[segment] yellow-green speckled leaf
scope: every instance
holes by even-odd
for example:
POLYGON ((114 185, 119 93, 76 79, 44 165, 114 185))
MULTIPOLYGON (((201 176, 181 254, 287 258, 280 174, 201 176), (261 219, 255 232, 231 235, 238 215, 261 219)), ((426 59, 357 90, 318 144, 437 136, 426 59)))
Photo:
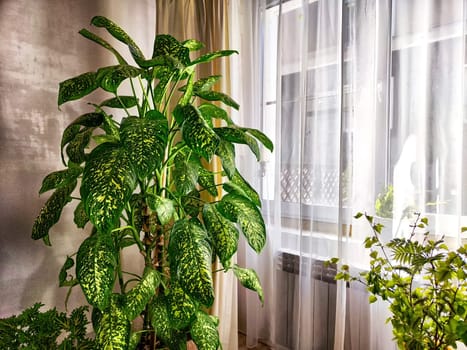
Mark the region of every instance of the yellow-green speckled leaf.
POLYGON ((145 179, 152 174, 153 171, 161 166, 163 159, 167 140, 168 130, 167 122, 164 120, 143 119, 135 117, 128 117, 123 120, 120 130, 121 140, 126 149, 132 163, 139 179, 145 179))
POLYGON ((66 153, 70 161, 76 164, 82 164, 86 159, 85 148, 89 145, 93 132, 95 128, 91 127, 86 127, 77 133, 74 137, 68 144, 66 148, 66 153))
POLYGON ((232 177, 230 182, 224 184, 223 186, 224 190, 230 193, 235 193, 243 196, 247 198, 253 202, 256 206, 261 207, 261 202, 260 198, 258 194, 248 182, 242 177, 240 173, 236 170, 233 177, 232 177))
POLYGON ((126 295, 124 307, 125 314, 129 320, 133 320, 143 311, 150 300, 154 295, 156 289, 160 283, 160 278, 159 273, 155 270, 151 268, 147 268, 142 278, 137 285, 130 290, 126 295))
POLYGON ((85 210, 83 201, 80 201, 76 207, 74 211, 74 222, 78 228, 84 228, 84 227, 88 221, 89 223, 89 218, 85 210))
POLYGON ((98 346, 98 349, 107 350, 127 350, 129 345, 131 322, 127 318, 123 309, 122 304, 123 295, 113 294, 110 303, 109 307, 102 312, 98 327, 96 333, 96 342, 98 346))
POLYGON ((214 128, 215 133, 222 139, 230 142, 247 145, 256 157, 259 162, 260 158, 260 151, 258 143, 256 139, 248 134, 245 130, 234 126, 224 127, 214 128))
POLYGON ((97 72, 88 72, 78 76, 68 79, 64 81, 59 84, 58 103, 59 106, 64 103, 70 101, 79 99, 87 95, 93 91, 98 88, 97 80, 96 78, 97 72))
POLYGON ((102 107, 119 108, 121 109, 135 107, 138 103, 138 99, 133 96, 119 96, 117 97, 111 98, 104 101, 98 106, 102 107))
POLYGON ((215 350, 219 349, 221 345, 216 320, 211 316, 201 311, 197 311, 196 318, 191 327, 191 335, 196 345, 198 350, 215 350))
POLYGON ((170 326, 176 329, 183 329, 190 325, 194 318, 197 308, 195 304, 189 296, 185 292, 181 287, 175 278, 171 280, 170 292, 167 296, 167 309, 169 317, 170 326))
POLYGON ((34 223, 32 230, 32 239, 36 240, 39 239, 48 237, 49 231, 51 227, 57 223, 60 218, 62 210, 67 203, 71 201, 71 197, 70 196, 77 184, 77 180, 75 180, 66 186, 58 188, 50 197, 42 208, 39 214, 34 223))
POLYGON ((197 183, 198 179, 199 164, 191 159, 187 158, 187 157, 184 153, 180 153, 175 157, 174 164, 173 177, 178 194, 185 195, 192 191, 195 187, 197 183))
POLYGON ((156 336, 160 339, 162 339, 163 343, 167 346, 172 350, 186 350, 186 346, 187 338, 185 332, 177 330, 171 327, 170 323, 168 310, 167 305, 168 301, 166 296, 159 296, 153 299, 153 301, 150 306, 150 311, 151 323, 155 330, 156 336))
POLYGON ((199 110, 205 119, 220 119, 224 120, 227 124, 228 125, 232 125, 234 124, 232 120, 226 111, 222 108, 210 103, 204 103, 199 106, 199 110))
POLYGON ((190 62, 189 55, 189 49, 185 47, 177 40, 173 37, 169 35, 165 34, 161 34, 156 36, 154 43, 153 58, 159 58, 163 59, 167 63, 171 62, 174 66, 180 68, 186 66, 190 62))
POLYGON ((224 169, 228 177, 231 178, 234 176, 236 168, 235 161, 235 149, 233 144, 229 141, 221 140, 218 147, 216 151, 216 155, 220 157, 223 169, 224 169))
POLYGON ((230 267, 230 259, 237 250, 238 246, 239 233, 235 225, 219 213, 214 204, 205 204, 203 211, 203 219, 215 249, 215 251, 224 267, 230 267))
POLYGON ((182 133, 183 139, 185 142, 195 153, 209 161, 214 154, 219 144, 219 138, 215 132, 209 126, 200 114, 197 108, 187 103, 186 105, 177 107, 179 109, 179 113, 183 116, 182 133))
POLYGON ((81 188, 81 197, 85 204, 86 212, 94 226, 101 232, 107 232, 119 226, 119 219, 122 211, 130 197, 136 185, 136 180, 132 164, 126 151, 117 145, 105 143, 92 150, 84 170, 81 188))
POLYGON ((200 167, 199 170, 198 183, 210 194, 215 197, 218 195, 217 187, 215 181, 215 177, 213 172, 209 171, 202 167, 200 167))
POLYGON ((264 304, 264 299, 262 287, 259 278, 257 274, 253 269, 243 268, 239 267, 238 265, 234 265, 233 270, 235 275, 240 282, 244 287, 257 292, 260 301, 264 304))
POLYGON ((250 246, 258 253, 262 250, 266 242, 266 233, 264 221, 261 213, 258 209, 255 204, 245 197, 232 193, 230 193, 223 197, 221 201, 219 202, 217 207, 223 216, 230 220, 239 224, 250 246))
POLYGON ((41 194, 50 190, 66 186, 76 180, 82 172, 82 168, 78 166, 73 166, 63 170, 53 172, 49 174, 43 179, 41 189, 40 187, 39 193, 41 194))
POLYGON ((77 278, 85 296, 88 301, 93 307, 97 307, 101 310, 105 310, 109 305, 115 277, 114 272, 116 264, 116 250, 111 235, 102 233, 100 234, 94 234, 83 241, 78 251, 76 262, 76 268, 77 278))
POLYGON ((200 226, 191 221, 185 220, 179 220, 174 225, 171 231, 168 249, 170 266, 172 272, 176 277, 184 291, 195 300, 208 307, 212 305, 214 298, 213 284, 211 267, 212 255, 211 248, 207 240, 208 236, 205 230, 200 226))
POLYGON ((136 77, 142 73, 142 69, 128 65, 117 65, 115 66, 111 66, 100 68, 97 72, 97 79, 101 87, 105 90, 112 93, 116 93, 118 88, 123 81, 129 78, 136 77))
POLYGON ((162 197, 155 195, 147 197, 147 202, 150 209, 156 211, 159 220, 162 225, 165 225, 169 223, 175 213, 175 206, 173 201, 167 198, 162 197))

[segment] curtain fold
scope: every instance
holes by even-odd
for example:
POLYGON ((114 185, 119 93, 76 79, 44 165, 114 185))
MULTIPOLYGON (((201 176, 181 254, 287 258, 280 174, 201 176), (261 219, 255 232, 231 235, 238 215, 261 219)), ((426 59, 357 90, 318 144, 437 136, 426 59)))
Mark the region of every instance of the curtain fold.
MULTIPOLYGON (((220 0, 164 0, 156 2, 156 34, 170 34, 180 41, 188 39, 196 39, 204 43, 205 47, 200 50, 201 54, 230 48, 229 39, 229 15, 227 2, 220 0)), ((219 317, 220 321, 218 329, 222 348, 228 350, 238 350, 237 315, 237 285, 233 273, 218 273, 214 275, 215 302, 211 309, 211 313, 219 317)), ((222 75, 220 91, 229 94, 230 88, 230 78, 229 59, 223 59, 204 64, 196 68, 199 77, 207 77, 213 75, 222 75)), ((213 171, 220 171, 221 167, 219 163, 212 162, 213 171)), ((217 261, 213 269, 218 271, 221 267, 217 261)))
POLYGON ((459 228, 467 222, 467 120, 465 116, 465 0, 459 0, 315 0, 249 1, 231 0, 232 24, 239 31, 231 34, 231 45, 241 51, 232 76, 234 97, 242 101, 242 116, 248 115, 247 124, 262 129, 274 140, 275 150, 272 156, 265 152, 259 165, 245 155, 238 167, 248 180, 260 186, 268 232, 268 242, 261 256, 256 256, 245 246, 239 255, 239 262, 258 271, 265 291, 266 302, 263 308, 252 293, 240 291, 239 329, 247 334, 247 345, 252 347, 261 341, 280 349, 395 349, 390 326, 385 321, 388 316, 387 305, 381 302, 369 305, 367 291, 357 286, 346 287, 333 281, 335 270, 324 265, 323 261, 336 256, 353 268, 362 270, 368 267, 368 258, 362 243, 370 231, 365 223, 352 217, 359 211, 367 211, 384 224, 383 240, 410 234, 414 211, 428 217, 432 235, 443 235, 453 248, 464 240, 459 228))

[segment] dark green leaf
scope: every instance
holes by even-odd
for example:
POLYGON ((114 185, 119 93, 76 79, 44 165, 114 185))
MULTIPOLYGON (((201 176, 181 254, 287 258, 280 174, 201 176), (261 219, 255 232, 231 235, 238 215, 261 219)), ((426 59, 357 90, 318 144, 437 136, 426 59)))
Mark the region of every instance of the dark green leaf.
POLYGON ((229 178, 233 178, 236 170, 235 159, 235 150, 234 146, 229 141, 221 140, 218 147, 216 151, 216 155, 218 155, 221 159, 222 166, 226 173, 229 178))
POLYGON ((206 121, 206 119, 221 119, 225 121, 226 121, 227 125, 233 125, 233 122, 227 112, 223 109, 213 104, 209 103, 203 103, 203 104, 199 106, 199 110, 206 121))
POLYGON ((205 204, 203 211, 203 219, 213 243, 216 252, 222 264, 225 268, 230 266, 230 259, 237 250, 238 245, 239 233, 234 224, 221 215, 213 204, 205 204))
POLYGON ((183 155, 178 155, 180 156, 175 157, 173 176, 178 193, 184 195, 192 191, 195 187, 198 180, 198 174, 199 164, 189 159, 183 155))
POLYGON ((204 46, 205 45, 201 42, 197 40, 193 39, 189 39, 182 42, 181 45, 187 48, 191 51, 196 51, 202 49, 204 46))
POLYGON ((32 230, 32 239, 36 240, 44 238, 48 236, 50 228, 57 223, 61 215, 62 210, 67 203, 71 201, 71 197, 70 196, 78 183, 74 180, 73 182, 63 187, 57 189, 51 196, 44 205, 34 223, 32 230))
POLYGON ((172 279, 169 293, 167 296, 167 308, 169 319, 170 324, 173 328, 181 330, 191 324, 195 316, 197 308, 191 299, 180 286, 176 279, 172 279))
POLYGON ((187 340, 185 332, 174 330, 170 325, 170 321, 168 311, 167 302, 167 297, 163 296, 159 296, 151 303, 150 312, 151 322, 154 328, 156 333, 170 349, 177 350, 186 350, 186 344, 187 340))
POLYGON ((165 34, 161 34, 156 36, 154 44, 153 56, 151 57, 156 58, 163 59, 167 64, 171 63, 174 67, 178 68, 182 68, 189 64, 190 61, 189 56, 189 49, 185 47, 177 40, 173 37, 165 34))
POLYGON ((244 197, 234 194, 228 194, 222 198, 218 205, 218 208, 222 215, 223 215, 230 220, 238 223, 250 246, 258 253, 262 250, 266 242, 266 234, 264 221, 260 212, 253 202, 244 197))
POLYGON ((268 150, 272 152, 274 147, 272 142, 265 134, 260 131, 256 129, 246 128, 242 128, 242 130, 248 133, 254 137, 264 145, 268 150))
POLYGON ((214 299, 214 294, 211 267, 211 249, 207 239, 207 233, 202 228, 191 221, 183 220, 179 220, 174 225, 171 232, 168 249, 171 271, 176 274, 178 280, 183 290, 195 300, 206 306, 211 306, 214 299))
POLYGON ((85 128, 78 133, 77 133, 73 140, 69 143, 66 149, 66 153, 68 157, 73 163, 78 164, 83 163, 86 159, 85 148, 89 145, 94 128, 85 128))
POLYGON ((80 125, 73 125, 75 124, 68 126, 64 131, 62 136, 61 145, 61 154, 64 165, 65 163, 63 152, 64 146, 73 140, 79 133, 81 128, 80 125))
POLYGON ((131 322, 124 316, 126 316, 122 306, 122 295, 113 294, 111 300, 109 307, 103 311, 96 333, 96 340, 99 349, 120 350, 127 350, 130 336, 131 322))
POLYGON ((121 108, 130 108, 135 106, 138 104, 138 100, 135 97, 131 96, 120 96, 112 98, 111 98, 104 101, 99 105, 100 107, 121 108))
POLYGON ((59 273, 59 285, 60 287, 67 286, 73 286, 77 284, 77 280, 73 279, 73 277, 68 274, 67 270, 68 270, 74 266, 74 261, 71 257, 67 256, 67 258, 59 273))
POLYGON ((144 72, 139 68, 128 65, 118 65, 116 66, 111 66, 100 68, 97 72, 97 79, 101 88, 107 91, 112 93, 116 93, 118 88, 123 81, 127 79, 136 77, 144 72))
POLYGON ((59 106, 66 102, 79 99, 87 95, 92 92, 98 88, 96 72, 88 72, 78 76, 68 79, 64 81, 59 84, 58 103, 59 106))
POLYGON ((41 194, 50 190, 53 189, 64 187, 77 180, 82 171, 82 169, 78 166, 72 166, 72 167, 62 170, 54 172, 49 174, 43 179, 41 187, 39 193, 41 194))
POLYGON ((202 208, 203 204, 203 202, 200 198, 200 193, 196 189, 194 190, 193 190, 189 193, 181 198, 181 203, 184 210, 186 214, 192 217, 197 217, 199 214, 202 208))
POLYGON ((208 193, 215 197, 218 195, 217 187, 215 181, 215 176, 213 172, 207 170, 203 167, 199 167, 199 171, 198 182, 208 193))
POLYGON ((76 268, 77 278, 89 304, 100 309, 102 311, 106 309, 109 305, 114 282, 114 274, 116 263, 116 251, 110 234, 94 234, 83 241, 78 251, 76 262, 76 268))
POLYGON ((95 148, 91 153, 85 167, 80 191, 82 199, 85 203, 86 212, 94 226, 100 231, 107 232, 119 226, 119 219, 122 211, 130 197, 136 185, 136 180, 133 168, 129 158, 125 150, 115 145, 105 143, 95 148))
POLYGON ((85 211, 84 202, 80 201, 76 207, 74 211, 74 222, 78 228, 84 228, 87 222, 89 222, 89 218, 85 211))
POLYGON ((256 157, 259 162, 260 158, 260 152, 259 148, 258 143, 255 138, 254 138, 241 129, 236 127, 222 127, 218 128, 214 128, 214 130, 219 137, 224 140, 235 143, 243 144, 247 144, 256 157))
POLYGON ((160 104, 162 101, 167 91, 167 89, 168 85, 176 73, 171 70, 167 67, 161 66, 162 67, 158 67, 154 68, 157 69, 156 74, 156 78, 160 80, 159 81, 154 89, 154 99, 155 103, 160 104))
POLYGON ((213 319, 215 318, 201 311, 197 311, 196 318, 192 325, 190 333, 196 345, 198 350, 218 350, 221 346, 220 340, 217 328, 217 320, 213 319))
POLYGON ((227 192, 231 193, 235 193, 243 196, 247 198, 255 204, 256 206, 261 207, 261 202, 260 198, 258 194, 250 184, 242 177, 240 173, 236 170, 234 175, 229 183, 224 183, 224 188, 227 192))
POLYGON ((196 65, 200 63, 204 63, 209 62, 215 59, 226 56, 229 56, 235 53, 239 54, 238 53, 238 51, 232 50, 219 50, 221 51, 212 52, 199 57, 193 61, 192 61, 190 65, 196 65))
POLYGON ((136 117, 128 117, 123 120, 121 126, 121 140, 125 149, 126 149, 138 177, 141 180, 145 179, 153 173, 155 169, 159 167, 162 163, 166 146, 168 133, 168 128, 166 120, 161 120, 143 119, 136 117))
POLYGON ((113 53, 117 59, 118 63, 122 65, 127 64, 127 63, 124 58, 120 55, 118 51, 112 47, 109 43, 100 37, 84 28, 79 31, 81 35, 90 40, 100 45, 113 53))
POLYGON ((156 121, 164 121, 164 123, 168 123, 167 122, 166 116, 157 110, 149 110, 151 111, 147 111, 145 115, 145 118, 156 121))
POLYGON ((164 225, 168 224, 173 217, 175 210, 174 202, 172 200, 158 196, 152 196, 148 198, 148 205, 151 210, 155 210, 161 224, 164 225))
POLYGON ((234 265, 233 270, 237 278, 244 287, 257 292, 260 300, 264 304, 263 290, 262 289, 259 278, 257 274, 253 269, 243 268, 239 267, 238 265, 234 265))
POLYGON ((237 110, 240 108, 239 104, 229 96, 221 92, 213 91, 195 91, 194 94, 199 97, 208 101, 219 101, 223 103, 228 106, 232 107, 237 110))
POLYGON ((154 295, 156 288, 160 285, 160 280, 159 273, 155 270, 151 268, 146 268, 143 278, 139 282, 139 283, 128 292, 125 297, 124 312, 127 318, 131 321, 135 319, 144 309, 154 295))

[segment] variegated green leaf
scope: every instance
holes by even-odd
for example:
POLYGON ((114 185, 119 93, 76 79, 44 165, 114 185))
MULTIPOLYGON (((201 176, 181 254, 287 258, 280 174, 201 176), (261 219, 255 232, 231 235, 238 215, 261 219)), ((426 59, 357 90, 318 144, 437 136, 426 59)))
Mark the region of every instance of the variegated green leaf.
POLYGON ((112 93, 116 93, 118 88, 123 81, 127 79, 136 77, 142 73, 142 69, 128 65, 118 65, 116 66, 111 66, 100 68, 97 72, 97 79, 101 88, 107 91, 112 93))
POLYGON ((204 63, 209 62, 215 59, 226 56, 229 56, 235 53, 239 54, 238 53, 238 51, 232 50, 222 50, 214 52, 208 53, 192 61, 190 65, 196 65, 200 63, 204 63))
POLYGON ((136 185, 136 180, 133 168, 127 153, 124 149, 112 144, 105 143, 95 148, 91 153, 85 167, 82 180, 81 190, 81 197, 85 204, 86 212, 94 226, 101 232, 107 232, 119 226, 119 219, 122 211, 130 197, 136 185))
POLYGON ((255 204, 256 206, 261 207, 261 202, 260 198, 258 194, 254 189, 241 175, 237 170, 232 178, 230 182, 224 184, 223 187, 227 192, 231 193, 235 193, 243 196, 247 198, 255 204))
POLYGON ((167 305, 167 297, 163 296, 159 296, 154 299, 150 306, 150 313, 152 326, 154 327, 156 335, 159 338, 172 350, 186 350, 186 346, 187 338, 185 332, 181 331, 177 331, 170 326, 170 322, 167 305))
POLYGON ((111 235, 106 233, 92 235, 83 241, 78 251, 76 262, 77 266, 76 268, 77 278, 89 304, 104 311, 109 305, 114 284, 116 260, 116 252, 111 235))
POLYGON ((130 321, 135 319, 144 309, 154 295, 156 289, 160 283, 159 273, 155 270, 151 268, 146 268, 143 278, 139 282, 139 283, 128 292, 125 297, 124 312, 126 316, 130 321))
POLYGON ((173 176, 178 193, 184 195, 192 191, 195 187, 198 180, 198 173, 199 165, 190 158, 185 157, 184 154, 180 154, 175 157, 174 163, 174 167, 173 176))
POLYGON ((134 332, 133 331, 130 335, 128 350, 136 350, 138 345, 139 345, 141 339, 142 333, 138 331, 134 332))
POLYGON ((232 127, 225 127, 215 128, 214 130, 219 137, 224 140, 235 143, 243 144, 247 144, 256 157, 259 162, 260 158, 260 151, 258 143, 255 138, 254 138, 241 129, 236 127, 230 126, 232 127))
POLYGON ((220 157, 223 169, 224 169, 228 177, 231 178, 234 176, 236 170, 235 159, 235 149, 232 143, 221 139, 218 147, 216 151, 216 155, 220 157))
POLYGON ((82 36, 96 43, 105 48, 114 54, 117 59, 118 63, 122 65, 127 64, 127 63, 117 50, 106 41, 97 35, 83 28, 79 32, 82 36))
POLYGON ((187 48, 191 51, 196 51, 202 49, 204 46, 205 45, 201 42, 197 40, 193 39, 189 39, 182 42, 181 45, 187 48))
POLYGON ((71 257, 67 256, 67 258, 59 273, 59 287, 68 286, 73 286, 75 285, 79 282, 75 279, 70 275, 69 275, 67 271, 74 266, 74 261, 71 257))
POLYGON ((197 308, 191 299, 180 286, 176 279, 172 279, 169 293, 167 296, 167 308, 169 319, 170 324, 173 328, 182 330, 183 329, 190 325, 194 318, 197 308))
POLYGON ((228 125, 232 125, 234 124, 227 112, 223 109, 213 104, 209 103, 203 103, 203 104, 199 106, 199 110, 204 118, 207 119, 220 119, 224 120, 227 124, 228 125))
POLYGON ((176 73, 167 67, 163 66, 159 67, 156 67, 156 77, 159 81, 154 89, 154 99, 155 103, 160 104, 162 101, 167 91, 167 89, 168 85, 173 78, 174 78, 176 73))
POLYGON ((199 171, 198 182, 208 193, 215 197, 218 195, 217 187, 215 181, 214 173, 205 169, 204 167, 199 167, 199 171))
POLYGON ((197 217, 201 210, 203 205, 203 202, 200 197, 201 197, 199 191, 195 190, 193 190, 189 193, 181 198, 181 203, 184 210, 186 214, 192 217, 197 217))
POLYGON ((58 188, 50 197, 42 208, 39 214, 34 223, 32 230, 32 239, 36 240, 41 239, 48 237, 49 231, 51 227, 57 223, 60 217, 62 211, 64 207, 67 203, 71 201, 71 197, 70 196, 77 184, 76 180, 66 186, 58 188))
POLYGON ((89 223, 89 218, 85 211, 84 202, 80 201, 76 207, 74 211, 74 222, 78 228, 84 228, 87 223, 88 221, 89 223))
POLYGON ((216 251, 222 264, 225 268, 230 266, 230 259, 237 250, 238 246, 239 233, 235 225, 220 214, 214 204, 205 204, 203 211, 203 219, 216 251))
POLYGON ((232 107, 237 110, 240 108, 239 104, 229 96, 224 93, 215 91, 195 91, 194 94, 199 97, 205 100, 210 101, 219 101, 223 103, 228 106, 232 107))
POLYGON ((162 225, 168 224, 173 217, 175 210, 174 202, 172 200, 158 196, 149 196, 148 199, 148 205, 150 209, 156 211, 159 220, 162 225))
POLYGON ((197 80, 194 84, 194 91, 210 91, 214 84, 218 82, 221 77, 221 75, 213 75, 208 77, 197 80))
POLYGON ((264 304, 264 299, 263 292, 259 278, 257 274, 253 269, 243 268, 239 267, 238 265, 234 265, 233 270, 235 275, 240 282, 244 287, 257 292, 260 301, 264 304))
POLYGON ((130 108, 135 106, 138 104, 138 100, 135 97, 131 96, 120 96, 112 98, 111 98, 104 101, 99 105, 100 107, 121 108, 121 109, 126 108, 130 108))
POLYGON ((87 95, 92 92, 98 88, 97 79, 97 72, 88 72, 78 76, 68 79, 64 81, 59 84, 58 103, 59 106, 66 102, 79 99, 87 95))
POLYGON ((66 149, 66 153, 68 157, 73 163, 78 164, 83 163, 86 159, 85 148, 89 145, 94 128, 88 128, 86 127, 76 134, 74 138, 68 145, 66 149))
POLYGON ((219 335, 217 327, 217 322, 213 318, 213 317, 201 311, 197 311, 196 318, 191 327, 191 335, 196 345, 198 350, 218 350, 221 346, 219 335))
POLYGON ((208 237, 206 231, 191 221, 183 220, 179 220, 174 225, 171 231, 168 249, 171 271, 176 274, 178 280, 183 290, 195 300, 206 306, 212 305, 214 298, 212 275, 211 268, 212 254, 210 245, 207 240, 208 237))
POLYGON ((66 169, 54 172, 49 174, 43 179, 41 187, 39 191, 39 195, 52 189, 60 188, 68 185, 76 180, 82 172, 82 168, 78 166, 72 166, 66 169))
POLYGON ((135 117, 127 117, 122 122, 120 131, 122 144, 126 149, 138 177, 141 180, 145 179, 152 174, 155 169, 161 166, 163 159, 167 140, 168 130, 167 122, 164 120, 143 119, 135 117))
POLYGON ((81 125, 71 124, 64 131, 62 135, 61 145, 62 159, 64 158, 63 155, 63 148, 77 136, 81 129, 81 125))
POLYGON ((260 211, 258 209, 249 199, 239 195, 231 193, 223 197, 219 203, 218 208, 222 215, 230 220, 238 223, 250 246, 258 253, 262 250, 266 242, 266 234, 264 221, 260 211))
POLYGON ((122 306, 122 300, 123 296, 115 294, 112 296, 110 304, 108 308, 102 312, 101 318, 96 333, 96 340, 98 349, 109 350, 127 350, 130 338, 131 322, 125 317, 125 313, 122 306))
POLYGON ((182 133, 183 139, 185 142, 195 153, 209 161, 215 152, 219 143, 219 139, 215 132, 210 128, 198 111, 193 105, 189 104, 179 107, 180 111, 183 116, 182 133))
POLYGON ((168 65, 170 61, 174 67, 178 68, 182 68, 189 64, 190 61, 189 56, 189 49, 185 47, 177 40, 173 37, 165 34, 161 34, 156 36, 154 44, 153 58, 163 58, 168 65))
POLYGON ((155 121, 163 121, 167 124, 167 120, 165 115, 159 111, 157 110, 150 110, 146 112, 145 117, 146 118, 155 121))
POLYGON ((272 141, 263 133, 260 130, 248 128, 240 128, 244 131, 250 134, 263 144, 268 150, 272 152, 274 147, 272 141))

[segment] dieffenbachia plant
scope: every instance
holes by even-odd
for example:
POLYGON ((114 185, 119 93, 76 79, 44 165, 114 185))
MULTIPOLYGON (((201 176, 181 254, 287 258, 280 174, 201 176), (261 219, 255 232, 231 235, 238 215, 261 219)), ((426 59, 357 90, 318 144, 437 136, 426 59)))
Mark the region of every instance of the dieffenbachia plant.
POLYGON ((77 202, 73 220, 79 228, 87 228, 90 233, 73 255, 68 256, 59 276, 61 286, 80 286, 93 311, 93 321, 98 349, 125 349, 149 346, 174 349, 185 349, 187 340, 192 339, 199 349, 217 349, 220 345, 217 327, 218 320, 206 312, 214 300, 212 263, 218 258, 225 272, 234 273, 242 285, 257 292, 262 301, 263 295, 257 274, 252 270, 231 263, 241 232, 252 249, 259 253, 266 243, 265 225, 260 210, 261 203, 258 194, 241 175, 235 166, 235 144, 246 144, 256 156, 260 158, 260 144, 272 151, 272 142, 259 130, 237 126, 222 105, 238 109, 238 104, 227 95, 212 88, 221 77, 217 75, 196 79, 195 67, 237 52, 225 50, 190 57, 204 45, 196 40, 178 41, 170 35, 156 35, 152 57, 148 59, 124 30, 105 17, 97 16, 90 21, 94 26, 104 28, 114 38, 126 45, 136 65, 132 65, 109 43, 94 33, 82 28, 80 34, 112 52, 118 63, 65 80, 59 86, 58 105, 80 99, 100 88, 110 95, 101 103, 90 103, 93 110, 76 118, 63 132, 61 146, 64 169, 53 172, 44 178, 40 192, 54 191, 43 207, 33 226, 32 238, 41 239, 50 246, 49 230, 59 220, 63 208, 70 202, 77 202), (141 255, 141 272, 129 273, 122 269, 121 252, 131 246, 136 246, 141 255), (132 324, 137 317, 143 318, 143 330, 133 331, 132 324), (130 94, 120 94, 124 87, 130 94), (68 272, 75 266, 76 275, 68 272), (222 164, 214 171, 216 162, 222 164))

